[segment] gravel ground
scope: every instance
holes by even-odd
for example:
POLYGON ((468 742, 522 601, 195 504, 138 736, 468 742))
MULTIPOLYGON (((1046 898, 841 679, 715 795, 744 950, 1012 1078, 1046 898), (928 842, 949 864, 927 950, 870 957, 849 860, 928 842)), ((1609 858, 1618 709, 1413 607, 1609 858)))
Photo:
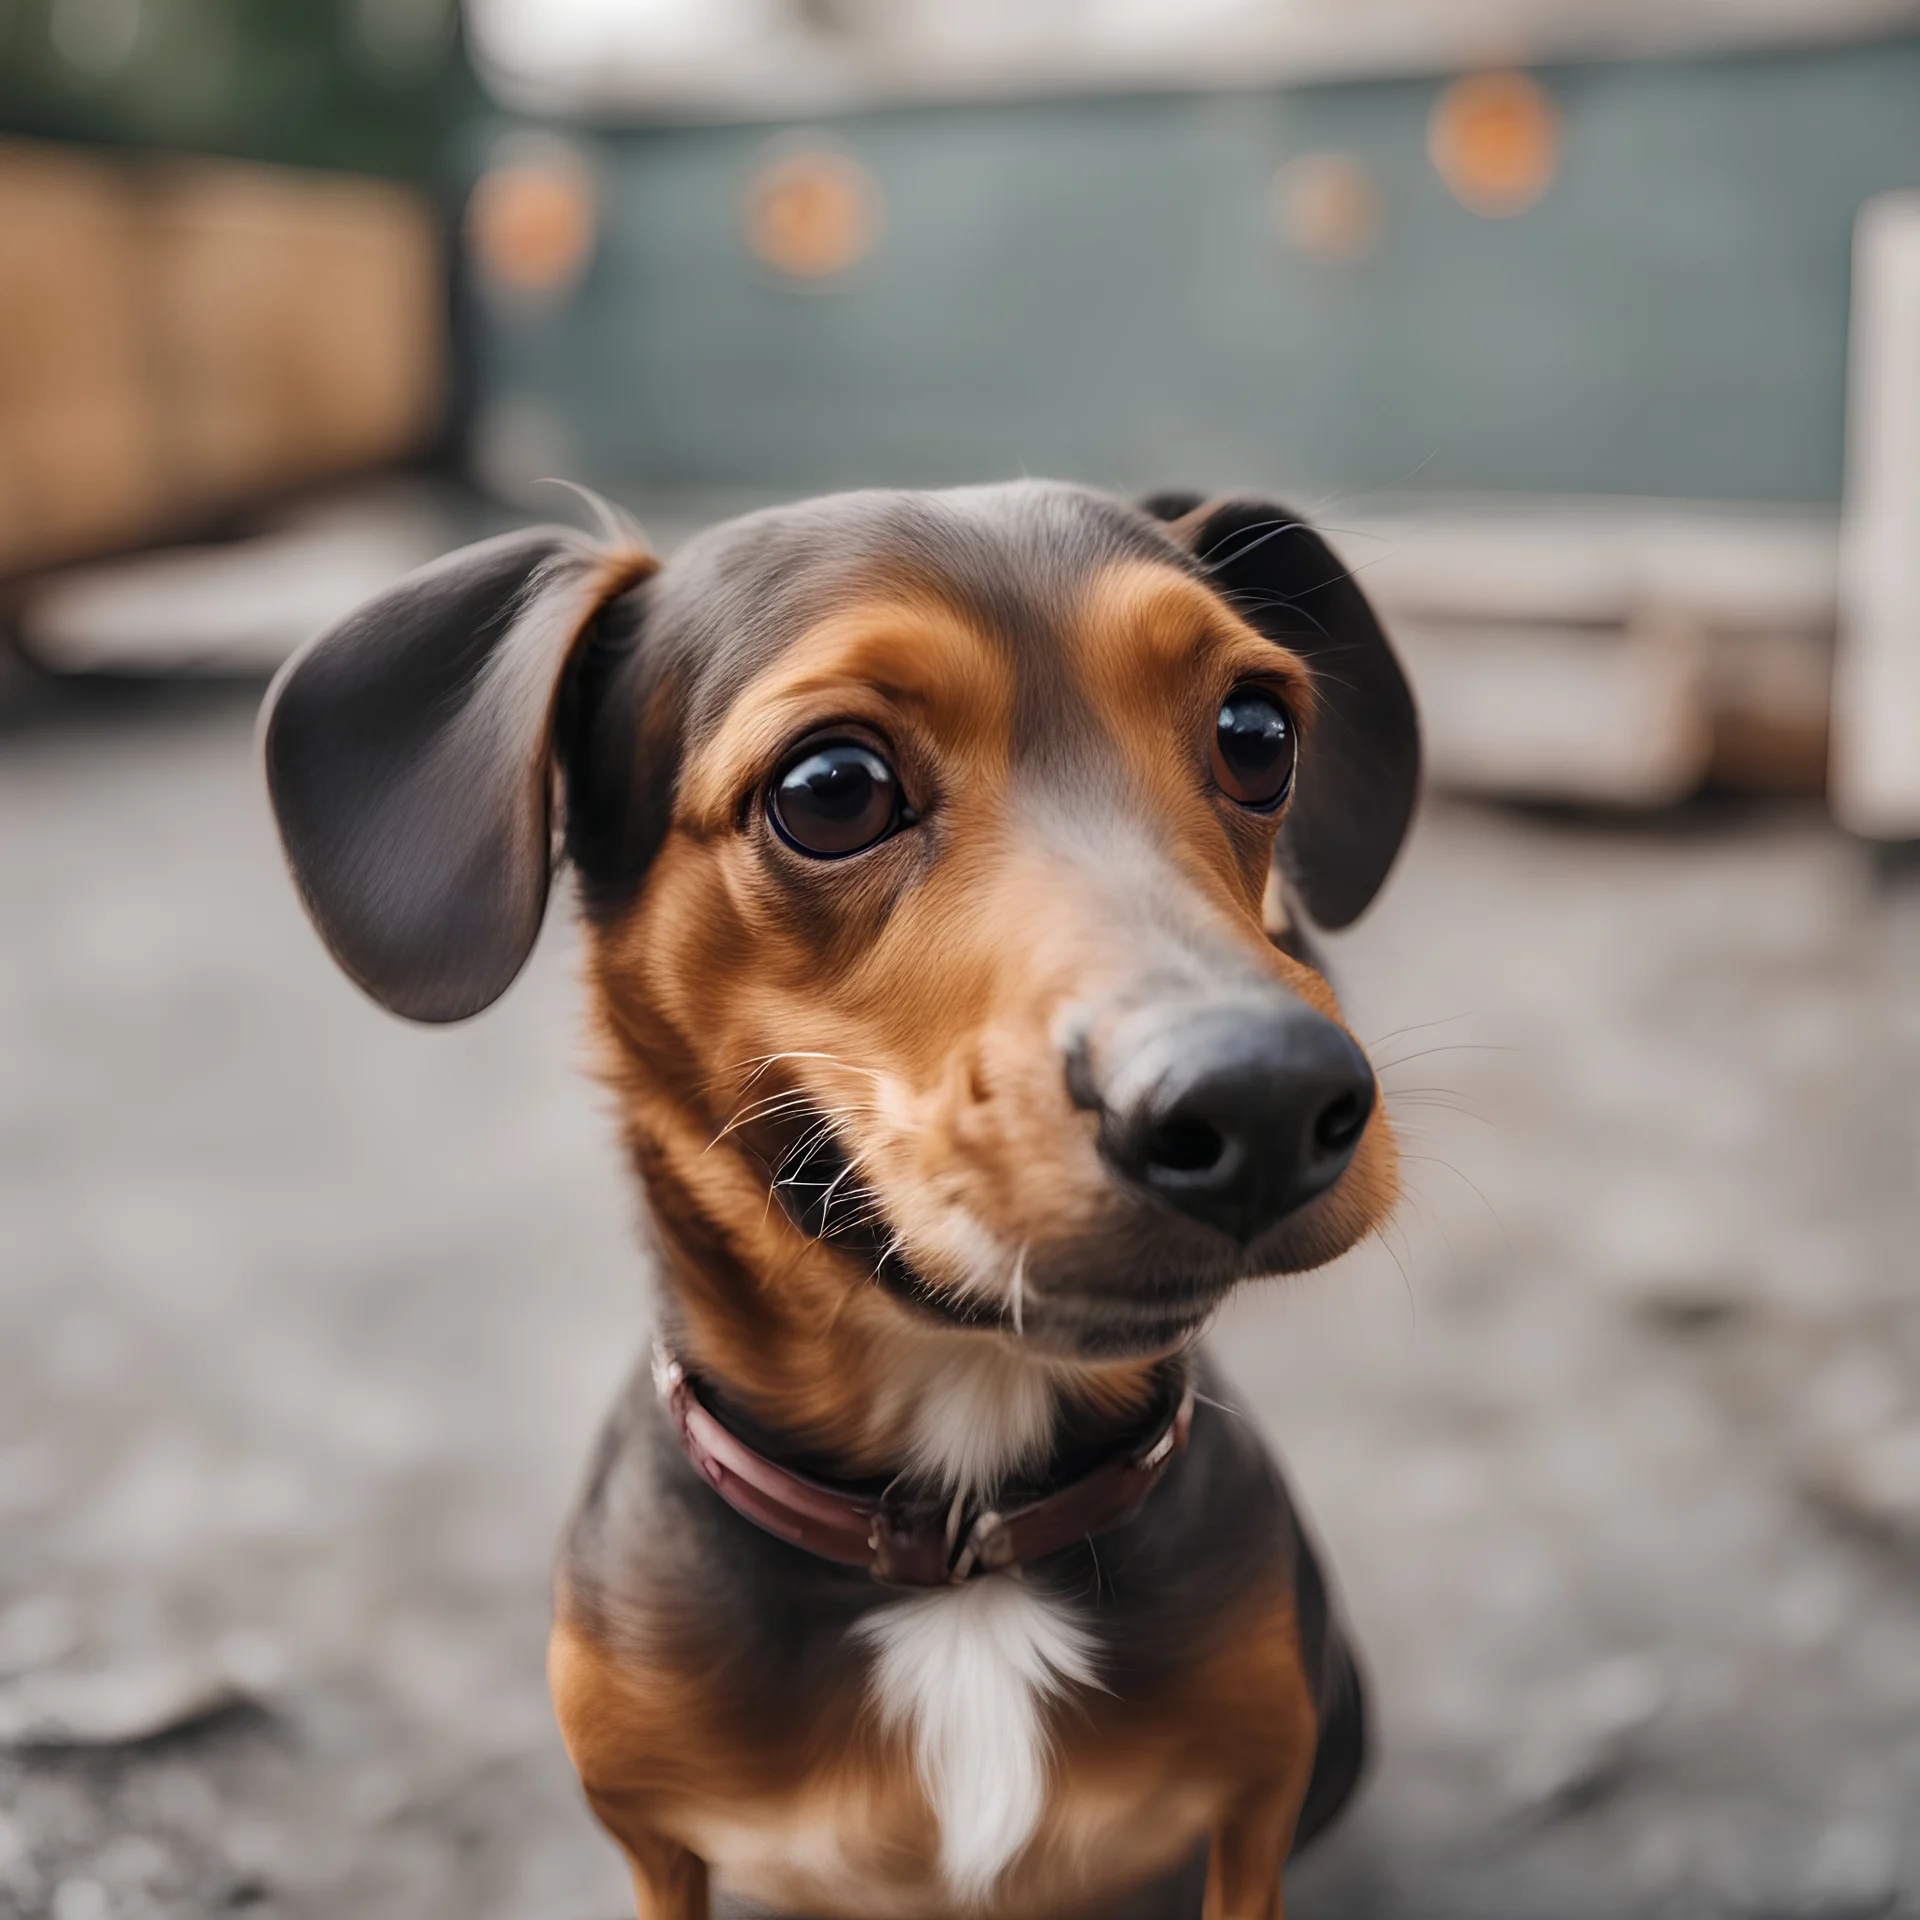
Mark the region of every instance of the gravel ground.
MULTIPOLYGON (((1813 812, 1708 810, 1644 829, 1434 805, 1383 908, 1334 952, 1348 1001, 1411 1135, 1410 1199, 1388 1243, 1236 1306, 1221 1334, 1246 1414, 1272 1428, 1329 1549, 1375 1680, 1381 1755, 1360 1810, 1293 1878, 1300 1917, 1920 1914, 1920 1290, 1915 1286, 1920 886, 1883 879, 1813 812)), ((627 1908, 621 1872, 580 1806, 547 1713, 541 1672, 548 1549, 598 1416, 641 1343, 645 1289, 600 1099, 583 1077, 565 934, 493 1014, 455 1032, 413 1031, 372 1010, 329 968, 280 874, 249 754, 251 699, 56 701, 0 741, 0 1915, 82 1920, 235 1913, 433 1920, 613 1920, 627 1908)))

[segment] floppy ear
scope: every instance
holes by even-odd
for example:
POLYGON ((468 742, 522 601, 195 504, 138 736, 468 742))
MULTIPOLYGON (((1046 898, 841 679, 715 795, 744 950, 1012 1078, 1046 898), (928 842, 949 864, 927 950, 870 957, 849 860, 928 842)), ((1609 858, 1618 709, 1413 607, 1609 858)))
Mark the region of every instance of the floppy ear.
POLYGON ((1386 636, 1349 570, 1296 514, 1270 501, 1234 499, 1204 503, 1193 494, 1166 493, 1142 503, 1199 560, 1223 596, 1254 628, 1303 657, 1314 675, 1317 713, 1302 756, 1298 788, 1276 849, 1276 859, 1316 923, 1339 929, 1358 919, 1382 886, 1409 826, 1420 780, 1419 725, 1412 694, 1386 636))
POLYGON ((560 682, 578 641, 603 603, 654 572, 658 562, 636 548, 607 549, 568 529, 544 528, 503 536, 456 552, 410 575, 305 646, 275 677, 262 711, 261 738, 268 789, 293 877, 316 928, 343 969, 375 1000, 410 1019, 445 1023, 478 1013, 505 992, 531 952, 543 918, 554 861, 552 731, 560 682))

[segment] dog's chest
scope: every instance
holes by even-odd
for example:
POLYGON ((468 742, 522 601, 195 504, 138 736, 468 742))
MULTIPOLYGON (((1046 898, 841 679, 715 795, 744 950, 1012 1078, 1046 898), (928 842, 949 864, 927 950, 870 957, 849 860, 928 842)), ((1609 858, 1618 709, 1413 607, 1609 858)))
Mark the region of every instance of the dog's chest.
POLYGON ((1213 1794, 1173 1778, 1144 1744, 1134 1765, 1109 1741, 1098 1765, 1088 1765, 1089 1734, 1114 1705, 1101 1680, 1099 1637, 1085 1614, 1006 1575, 904 1599, 866 1616, 852 1637, 866 1659, 867 1705, 875 1741, 862 1752, 835 1755, 775 1804, 704 1809, 685 1838, 708 1860, 719 1886, 777 1912, 934 1917, 959 1912, 1045 1912, 1063 1888, 1084 1889, 1090 1860, 1111 1885, 1142 1877, 1178 1860, 1211 1819, 1213 1794))

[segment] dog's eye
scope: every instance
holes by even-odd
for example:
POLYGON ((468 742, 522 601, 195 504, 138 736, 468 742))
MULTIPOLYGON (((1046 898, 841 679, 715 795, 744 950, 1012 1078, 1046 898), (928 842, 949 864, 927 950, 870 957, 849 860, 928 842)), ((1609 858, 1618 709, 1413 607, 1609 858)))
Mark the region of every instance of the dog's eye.
POLYGON ((1273 693, 1258 685, 1236 687, 1219 710, 1211 756, 1213 777, 1221 790, 1242 806, 1262 810, 1274 808, 1286 795, 1292 782, 1296 750, 1294 728, 1290 714, 1273 693))
POLYGON ((895 771, 876 750, 856 740, 810 742, 789 758, 776 775, 769 793, 769 814, 780 836, 802 853, 824 859, 855 854, 878 842, 904 821, 901 795, 895 771))

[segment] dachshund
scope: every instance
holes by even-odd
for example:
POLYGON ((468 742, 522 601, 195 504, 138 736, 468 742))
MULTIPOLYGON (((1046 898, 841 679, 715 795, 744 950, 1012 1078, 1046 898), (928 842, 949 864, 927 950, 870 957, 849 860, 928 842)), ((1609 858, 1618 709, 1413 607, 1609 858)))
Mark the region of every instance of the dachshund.
POLYGON ((1280 1915, 1282 1866, 1343 1807, 1363 1766, 1365 1710, 1354 1655, 1281 1475, 1248 1423, 1229 1413, 1201 1335, 1234 1288, 1327 1263, 1383 1224, 1396 1198, 1396 1150, 1369 1059, 1344 1025, 1308 930, 1346 926, 1373 900, 1408 829, 1420 776, 1412 694, 1361 589, 1314 530, 1269 500, 1162 495, 1137 506, 1072 484, 1025 482, 933 492, 861 491, 758 512, 704 531, 662 565, 616 515, 600 537, 541 527, 467 547, 402 580, 296 654, 269 690, 260 733, 267 783, 296 888, 335 960, 377 1003, 418 1022, 464 1020, 506 990, 535 944, 558 868, 574 874, 596 1055, 643 1195, 657 1295, 655 1344, 606 1426, 560 1552, 549 1668, 560 1728, 592 1809, 626 1855, 642 1920, 757 1914, 859 1920, 1257 1920, 1280 1915))

